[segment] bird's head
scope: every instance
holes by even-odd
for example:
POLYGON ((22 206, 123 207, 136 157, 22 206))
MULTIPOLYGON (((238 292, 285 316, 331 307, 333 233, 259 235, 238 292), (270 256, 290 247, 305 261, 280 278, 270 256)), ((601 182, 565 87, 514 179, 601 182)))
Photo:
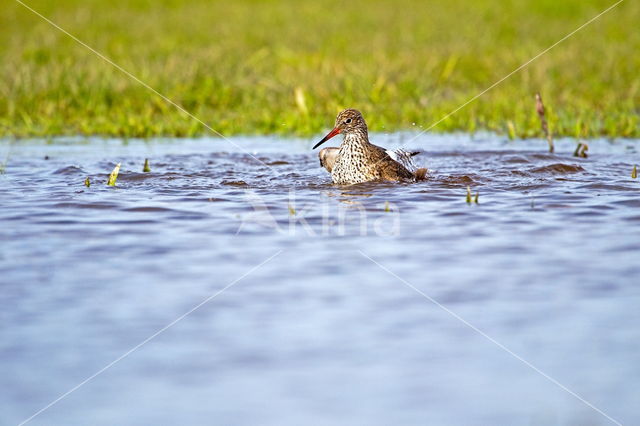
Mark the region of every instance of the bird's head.
POLYGON ((334 128, 320 141, 312 148, 314 149, 338 134, 363 133, 366 135, 367 131, 367 125, 362 115, 358 110, 349 108, 342 111, 337 115, 334 128))

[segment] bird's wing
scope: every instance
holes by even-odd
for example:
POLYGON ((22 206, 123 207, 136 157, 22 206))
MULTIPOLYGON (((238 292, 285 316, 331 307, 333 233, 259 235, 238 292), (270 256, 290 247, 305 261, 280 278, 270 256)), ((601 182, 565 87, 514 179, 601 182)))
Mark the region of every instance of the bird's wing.
POLYGON ((339 148, 335 147, 327 147, 322 149, 318 152, 318 156, 320 161, 320 165, 326 169, 330 174, 334 166, 339 150, 339 148))
POLYGON ((383 180, 395 180, 414 179, 414 174, 400 163, 392 158, 388 153, 388 151, 380 147, 374 145, 374 148, 371 152, 371 160, 376 166, 377 171, 378 169, 379 178, 383 180))
POLYGON ((417 169, 417 167, 413 160, 412 156, 419 154, 419 152, 410 152, 400 148, 395 150, 386 150, 387 154, 394 160, 401 164, 407 169, 413 172, 417 169))

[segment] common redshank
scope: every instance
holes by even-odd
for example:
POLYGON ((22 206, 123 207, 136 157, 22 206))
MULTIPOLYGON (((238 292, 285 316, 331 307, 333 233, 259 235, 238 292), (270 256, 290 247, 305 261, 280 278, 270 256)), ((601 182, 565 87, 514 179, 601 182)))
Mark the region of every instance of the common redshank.
MULTIPOLYGON (((334 129, 312 148, 314 149, 338 134, 344 134, 344 139, 333 159, 333 151, 320 150, 319 154, 321 165, 330 171, 334 184, 353 184, 371 181, 412 181, 424 179, 427 171, 426 169, 410 170, 390 155, 388 151, 369 142, 367 125, 361 113, 354 109, 345 109, 337 115, 334 129)), ((401 157, 411 159, 412 154, 402 150, 403 154, 395 155, 396 158, 401 157)))
MULTIPOLYGON (((414 172, 418 170, 418 168, 413 160, 413 157, 421 153, 418 151, 407 151, 401 148, 395 150, 380 148, 384 149, 387 154, 394 160, 400 163, 409 171, 414 172)), ((325 147, 320 150, 318 154, 320 161, 320 165, 326 169, 330 174, 332 170, 339 152, 339 147, 325 147)))

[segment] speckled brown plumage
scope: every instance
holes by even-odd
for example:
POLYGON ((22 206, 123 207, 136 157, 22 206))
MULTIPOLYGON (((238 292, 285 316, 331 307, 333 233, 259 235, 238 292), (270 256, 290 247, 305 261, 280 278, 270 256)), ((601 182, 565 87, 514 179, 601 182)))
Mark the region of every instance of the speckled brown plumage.
POLYGON ((344 139, 339 149, 332 166, 328 167, 328 152, 320 153, 321 165, 330 170, 333 182, 339 184, 353 184, 371 181, 414 181, 418 175, 423 177, 426 171, 421 170, 414 173, 390 157, 386 150, 369 142, 366 123, 360 112, 354 109, 347 109, 338 114, 334 129, 313 148, 318 146, 339 133, 344 134, 344 139))
MULTIPOLYGON (((410 171, 414 172, 418 169, 413 161, 413 157, 421 153, 418 151, 407 151, 401 148, 393 150, 386 149, 379 147, 382 149, 394 160, 401 164, 410 171)), ((318 153, 318 155, 321 167, 325 168, 330 174, 336 161, 339 150, 339 147, 324 147, 318 153)))

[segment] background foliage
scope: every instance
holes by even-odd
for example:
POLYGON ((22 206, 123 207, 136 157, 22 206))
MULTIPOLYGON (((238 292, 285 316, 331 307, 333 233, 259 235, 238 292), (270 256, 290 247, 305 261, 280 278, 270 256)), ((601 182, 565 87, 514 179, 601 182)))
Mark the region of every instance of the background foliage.
MULTIPOLYGON (((224 134, 311 134, 328 129, 337 111, 348 106, 362 110, 373 130, 425 128, 612 4, 613 0, 557 0, 310 1, 252 1, 29 0, 25 2, 224 134)), ((135 136, 207 134, 206 129, 14 1, 8 0, 0 9, 0 135, 9 136, 88 134, 135 136)), ((553 133, 569 135, 640 136, 639 114, 640 104, 640 2, 628 0, 435 128, 440 131, 488 129, 523 136, 540 134, 533 96, 536 91, 543 93, 553 133)))

